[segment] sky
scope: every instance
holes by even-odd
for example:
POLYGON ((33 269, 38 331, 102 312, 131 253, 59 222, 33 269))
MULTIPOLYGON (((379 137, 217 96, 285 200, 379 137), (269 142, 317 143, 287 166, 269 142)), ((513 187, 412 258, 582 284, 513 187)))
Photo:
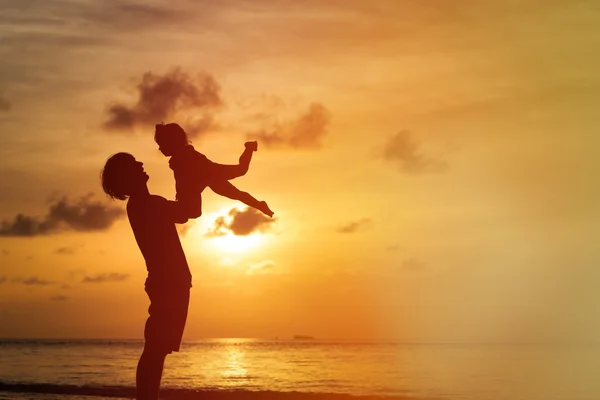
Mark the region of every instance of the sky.
POLYGON ((597 320, 600 210, 598 108, 600 97, 600 7, 591 0, 388 1, 178 0, 163 2, 121 0, 0 0, 0 271, 0 337, 141 338, 148 302, 143 286, 147 271, 125 215, 125 202, 109 200, 100 188, 99 173, 109 155, 125 150, 144 163, 151 193, 175 199, 173 173, 153 140, 153 126, 161 121, 181 123, 196 148, 215 162, 235 164, 247 140, 259 141, 248 173, 232 183, 267 203, 276 214, 272 220, 239 203, 205 190, 202 216, 178 228, 194 279, 185 338, 232 337, 288 338, 296 334, 353 340, 452 341, 539 341, 600 339, 600 324, 597 320))

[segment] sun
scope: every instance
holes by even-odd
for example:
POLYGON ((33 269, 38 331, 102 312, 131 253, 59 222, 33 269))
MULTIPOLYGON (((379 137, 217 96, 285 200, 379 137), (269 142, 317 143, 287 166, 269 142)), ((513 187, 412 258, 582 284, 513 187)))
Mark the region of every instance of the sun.
POLYGON ((191 224, 185 235, 195 241, 198 240, 202 243, 198 246, 194 246, 199 252, 207 250, 219 256, 235 255, 239 256, 254 252, 262 246, 268 237, 257 230, 246 235, 235 235, 230 227, 233 218, 231 214, 231 210, 225 208, 217 212, 211 213, 205 221, 214 221, 209 223, 203 222, 191 224))
POLYGON ((262 235, 258 234, 254 234, 246 236, 239 236, 232 233, 227 233, 226 235, 213 238, 211 242, 220 253, 242 253, 250 251, 258 247, 262 243, 263 239, 262 235))

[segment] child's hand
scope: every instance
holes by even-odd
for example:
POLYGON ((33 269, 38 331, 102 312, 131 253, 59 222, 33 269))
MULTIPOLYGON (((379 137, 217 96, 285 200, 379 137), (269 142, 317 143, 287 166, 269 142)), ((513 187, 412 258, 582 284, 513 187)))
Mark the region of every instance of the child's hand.
POLYGON ((246 149, 250 149, 252 151, 257 151, 258 144, 257 141, 248 141, 250 142, 246 142, 245 145, 246 149))

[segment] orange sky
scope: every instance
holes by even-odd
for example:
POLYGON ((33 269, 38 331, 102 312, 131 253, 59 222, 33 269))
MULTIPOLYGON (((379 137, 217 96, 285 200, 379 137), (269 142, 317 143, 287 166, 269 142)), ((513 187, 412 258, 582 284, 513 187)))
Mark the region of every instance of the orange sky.
POLYGON ((154 122, 179 122, 192 132, 194 146, 216 162, 235 163, 248 137, 260 140, 248 174, 234 182, 239 188, 267 201, 277 216, 273 223, 256 218, 224 228, 222 237, 209 237, 216 220, 237 207, 238 218, 248 214, 240 204, 205 191, 203 217, 187 224, 181 238, 195 279, 186 337, 287 337, 298 333, 330 338, 424 340, 525 340, 565 338, 600 338, 600 327, 593 315, 597 303, 599 202, 598 119, 600 58, 597 53, 600 13, 592 1, 527 0, 523 1, 311 1, 295 3, 280 0, 212 2, 139 2, 47 1, 33 7, 11 0, 0 21, 0 239, 0 337, 141 337, 148 303, 144 290, 145 266, 123 212, 125 202, 110 203, 101 192, 98 174, 109 154, 126 150, 145 163, 151 192, 174 198, 172 171, 152 140, 154 122))

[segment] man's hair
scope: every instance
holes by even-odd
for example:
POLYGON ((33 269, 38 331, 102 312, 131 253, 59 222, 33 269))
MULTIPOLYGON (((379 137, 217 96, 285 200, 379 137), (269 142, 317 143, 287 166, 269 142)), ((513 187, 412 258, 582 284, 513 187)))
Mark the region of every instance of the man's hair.
POLYGON ((169 141, 173 143, 188 144, 188 139, 187 134, 181 126, 175 123, 170 123, 166 124, 163 123, 155 125, 155 133, 154 138, 155 142, 164 141, 169 141))
POLYGON ((127 173, 126 175, 123 170, 131 165, 131 160, 135 158, 129 153, 120 152, 113 155, 107 160, 104 167, 101 172, 101 181, 104 192, 112 199, 126 200, 129 195, 128 183, 126 180, 127 173))

